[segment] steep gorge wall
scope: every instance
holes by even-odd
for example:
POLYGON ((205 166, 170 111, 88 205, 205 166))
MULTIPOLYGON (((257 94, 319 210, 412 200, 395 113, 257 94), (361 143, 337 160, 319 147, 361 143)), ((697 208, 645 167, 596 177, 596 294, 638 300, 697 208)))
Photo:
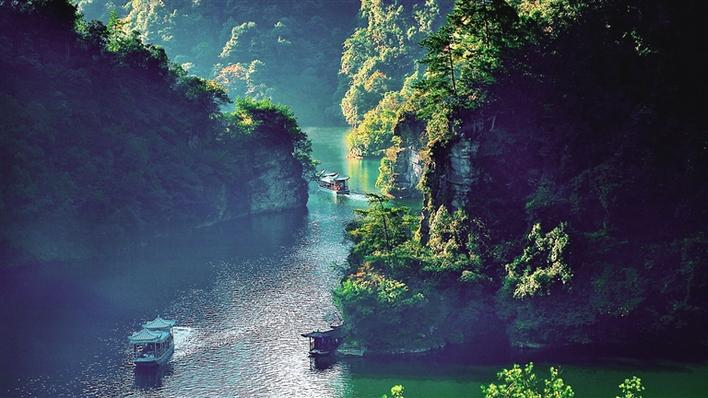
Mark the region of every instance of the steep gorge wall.
POLYGON ((253 151, 249 167, 254 178, 247 183, 250 194, 250 199, 246 214, 254 214, 291 209, 302 208, 307 204, 307 184, 302 175, 302 166, 292 155, 292 149, 287 147, 260 147, 253 151))
POLYGON ((403 115, 394 127, 394 145, 387 149, 381 162, 380 173, 377 184, 383 192, 398 198, 411 198, 420 196, 419 184, 422 178, 425 162, 425 155, 423 151, 426 142, 425 133, 425 124, 418 120, 413 115, 403 115))
POLYGON ((235 114, 224 114, 218 111, 228 100, 218 86, 174 69, 162 50, 125 36, 112 50, 106 43, 112 38, 103 25, 94 22, 85 30, 77 31, 73 6, 59 2, 27 11, 13 4, 0 5, 0 77, 0 180, 0 265, 87 258, 101 253, 104 248, 129 244, 146 236, 212 224, 247 215, 305 207, 307 198, 302 159, 310 156, 299 147, 306 139, 287 109, 264 101, 239 102, 235 114))
MULTIPOLYGON (((611 124, 592 127, 564 112, 549 120, 536 118, 533 113, 491 119, 475 113, 466 116, 459 132, 446 142, 431 145, 425 178, 425 193, 421 237, 426 242, 437 209, 462 210, 475 237, 474 246, 482 259, 480 271, 491 281, 500 281, 499 287, 489 291, 500 320, 507 325, 510 342, 518 347, 649 339, 670 331, 695 339, 705 296, 700 288, 705 282, 705 270, 699 266, 705 253, 705 227, 695 221, 706 217, 699 205, 706 196, 699 183, 702 173, 688 164, 705 164, 705 157, 691 149, 696 134, 689 127, 680 138, 669 133, 676 120, 659 122, 661 115, 646 115, 640 107, 628 112, 620 135, 611 124), (554 260, 528 255, 546 244, 555 230, 568 237, 554 260), (554 271, 557 266, 567 267, 567 281, 554 271), (532 285, 533 294, 518 293, 532 285), (535 280, 533 275, 553 275, 535 280), (607 137, 603 142, 589 137, 607 137), (575 132, 565 136, 557 132, 575 132), (537 224, 540 235, 533 232, 537 224), (655 267, 661 261, 661 272, 655 267)), ((459 246, 469 246, 470 241, 461 241, 459 246)))
POLYGON ((211 202, 207 217, 202 221, 198 222, 196 226, 202 227, 246 216, 288 210, 305 208, 308 199, 307 190, 307 183, 303 177, 303 165, 292 156, 292 147, 286 145, 276 146, 254 146, 244 157, 234 161, 234 166, 242 170, 238 178, 221 184, 217 194, 211 196, 211 202))

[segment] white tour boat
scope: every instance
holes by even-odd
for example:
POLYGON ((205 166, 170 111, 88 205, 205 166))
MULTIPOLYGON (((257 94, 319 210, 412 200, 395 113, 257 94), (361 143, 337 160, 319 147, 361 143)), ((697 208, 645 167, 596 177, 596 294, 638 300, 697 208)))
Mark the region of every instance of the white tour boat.
POLYGON ((174 351, 174 339, 172 329, 175 324, 175 320, 167 320, 159 317, 142 325, 143 329, 132 334, 128 339, 133 348, 133 361, 136 366, 141 367, 162 365, 168 362, 174 351))

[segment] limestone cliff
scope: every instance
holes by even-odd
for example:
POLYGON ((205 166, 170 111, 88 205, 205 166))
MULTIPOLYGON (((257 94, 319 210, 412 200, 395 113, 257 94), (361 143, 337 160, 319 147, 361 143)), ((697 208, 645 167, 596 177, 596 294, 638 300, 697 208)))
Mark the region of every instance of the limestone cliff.
POLYGON ((120 32, 110 33, 100 22, 90 22, 86 31, 77 29, 75 9, 70 3, 54 2, 28 5, 7 4, 0 7, 0 133, 0 265, 85 258, 100 254, 107 247, 128 247, 144 238, 211 224, 246 215, 306 206, 306 183, 302 176, 304 165, 309 165, 309 143, 289 108, 263 100, 238 99, 233 105, 221 86, 190 75, 172 64, 163 50, 120 32), (108 45, 109 38, 119 44, 108 45))
POLYGON ((302 176, 302 166, 292 155, 291 148, 259 148, 252 153, 253 160, 250 165, 254 177, 248 184, 250 191, 250 205, 248 209, 248 214, 257 214, 265 212, 277 211, 305 207, 307 200, 307 183, 302 176))
POLYGON ((244 169, 239 179, 235 179, 221 185, 211 204, 211 209, 206 220, 197 224, 199 228, 245 216, 293 209, 304 208, 307 202, 307 183, 303 177, 303 169, 302 164, 292 156, 292 147, 282 145, 280 146, 256 146, 242 159, 235 161, 234 166, 244 169))
POLYGON ((376 184, 383 192, 398 198, 407 198, 420 196, 419 184, 422 176, 425 160, 422 151, 426 143, 425 124, 410 115, 403 115, 396 125, 394 131, 393 145, 385 151, 385 156, 381 162, 380 173, 376 184))

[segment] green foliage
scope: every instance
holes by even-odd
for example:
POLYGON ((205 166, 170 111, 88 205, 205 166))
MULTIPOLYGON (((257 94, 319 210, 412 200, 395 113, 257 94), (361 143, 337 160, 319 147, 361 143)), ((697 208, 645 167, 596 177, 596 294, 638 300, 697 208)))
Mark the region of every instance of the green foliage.
POLYGON ((311 143, 305 132, 301 130, 292 112, 288 106, 274 103, 267 99, 239 98, 236 102, 235 112, 226 115, 226 119, 234 128, 226 128, 232 134, 254 137, 265 142, 271 146, 284 145, 289 148, 293 148, 293 155, 301 163, 304 176, 314 175, 316 163, 311 156, 311 143))
POLYGON ((496 0, 492 1, 458 1, 449 15, 446 23, 442 28, 425 39, 423 44, 429 50, 423 61, 427 66, 426 77, 419 85, 421 97, 421 114, 431 118, 436 114, 445 114, 458 107, 469 108, 478 107, 489 99, 487 88, 496 81, 494 76, 502 67, 501 54, 506 48, 518 46, 518 37, 520 33, 516 24, 516 14, 511 6, 505 1, 496 0))
POLYGON ((423 3, 409 6, 404 2, 396 0, 362 0, 361 10, 362 24, 344 43, 340 72, 345 78, 348 89, 341 102, 342 112, 346 121, 355 128, 348 138, 349 150, 357 156, 380 156, 385 148, 390 146, 394 127, 404 100, 409 95, 406 80, 414 77, 418 68, 416 61, 423 55, 418 43, 431 32, 440 12, 438 2, 434 0, 427 0, 423 3))
POLYGON ((417 220, 406 208, 392 207, 386 204, 386 198, 370 193, 367 198, 373 203, 368 209, 356 210, 355 218, 347 228, 347 235, 355 244, 352 250, 352 255, 362 258, 374 254, 388 251, 404 243, 412 237, 412 230, 417 220))
POLYGON ((431 218, 427 246, 431 251, 431 257, 424 268, 425 270, 438 272, 461 271, 460 282, 473 282, 483 279, 480 273, 481 261, 476 243, 477 238, 474 233, 470 231, 470 222, 465 212, 459 209, 451 214, 445 206, 440 206, 431 218))
MULTIPOLYGON (((391 388, 390 392, 391 394, 391 398, 405 398, 404 395, 404 387, 401 385, 396 385, 391 388)), ((388 398, 388 395, 384 394, 381 398, 388 398)))
MULTIPOLYGON (((485 398, 571 398, 575 396, 573 388, 565 383, 558 369, 553 367, 549 369, 549 378, 540 383, 532 362, 522 367, 515 363, 511 369, 503 369, 497 375, 500 383, 481 386, 485 398)), ((641 394, 645 389, 642 385, 640 378, 634 376, 630 379, 625 379, 620 386, 620 395, 614 398, 642 398, 641 394)), ((401 384, 391 387, 392 398, 403 397, 404 388, 401 384)), ((386 398, 387 394, 381 397, 386 398)))
POLYGON ((504 283, 504 289, 512 291, 513 298, 521 299, 538 295, 549 295, 552 284, 557 281, 566 284, 572 279, 572 272, 564 259, 564 253, 569 240, 568 235, 565 231, 566 225, 562 223, 546 234, 542 233, 541 226, 537 222, 532 228, 527 238, 527 245, 524 249, 523 254, 505 266, 507 273, 504 283))
POLYGON ((504 369, 497 374, 500 384, 493 384, 481 387, 486 398, 506 398, 510 397, 519 398, 570 398, 574 397, 574 392, 571 386, 565 384, 564 380, 560 377, 559 372, 556 368, 550 367, 550 379, 545 379, 541 385, 535 372, 533 363, 529 363, 523 367, 515 364, 511 369, 504 369))
POLYGON ((383 98, 374 109, 367 112, 362 123, 353 128, 346 138, 348 147, 351 154, 357 157, 376 156, 380 156, 384 150, 392 145, 393 130, 398 120, 399 116, 398 112, 402 105, 402 98, 400 94, 395 92, 390 92, 385 94, 383 98))
POLYGON ((332 7, 329 0, 298 1, 264 0, 256 4, 249 0, 234 0, 227 2, 164 0, 135 0, 124 4, 108 0, 80 0, 78 5, 87 16, 107 21, 112 7, 119 6, 119 16, 126 32, 138 31, 143 40, 163 47, 172 59, 191 73, 206 79, 214 79, 223 85, 232 98, 242 97, 265 98, 288 105, 303 123, 322 125, 343 122, 337 102, 341 96, 337 74, 343 41, 356 24, 357 0, 339 1, 336 7, 332 7))
MULTIPOLYGON (((494 1, 457 1, 444 26, 426 38, 425 71, 402 96, 390 146, 382 160, 379 187, 386 193, 395 192, 395 178, 404 149, 411 145, 400 131, 404 116, 412 115, 425 125, 423 182, 425 208, 418 231, 405 241, 352 257, 359 265, 363 256, 381 273, 414 287, 424 287, 430 326, 437 327, 437 306, 441 301, 458 310, 444 321, 460 328, 467 342, 487 322, 479 322, 477 308, 487 308, 488 324, 504 329, 511 345, 518 347, 542 347, 554 344, 580 344, 669 340, 700 341, 703 335, 702 321, 706 313, 706 269, 697 265, 705 262, 707 213, 703 204, 708 202, 704 185, 708 159, 705 155, 706 120, 693 98, 706 97, 705 62, 690 55, 703 46, 690 26, 700 26, 698 1, 683 6, 615 0, 601 2, 556 0, 508 2, 494 1), (544 232, 541 225, 556 226, 544 232)), ((368 47, 365 31, 353 35, 351 51, 343 60, 343 71, 379 70, 362 55, 368 47)), ((384 123, 367 124, 367 120, 380 121, 387 113, 380 106, 356 121, 376 133, 384 123)))
MULTIPOLYGON (((346 323, 351 339, 362 347, 373 350, 426 349, 440 345, 444 341, 460 340, 464 327, 478 319, 481 308, 473 306, 461 311, 458 306, 460 291, 452 289, 443 294, 437 289, 459 278, 464 295, 471 295, 480 282, 478 265, 466 254, 459 253, 444 255, 421 245, 412 231, 419 221, 405 209, 387 206, 385 197, 370 195, 370 207, 357 213, 356 217, 347 229, 348 236, 354 243, 349 259, 352 272, 335 291, 335 300, 346 323), (448 322, 453 313, 461 324, 459 330, 448 322), (382 334, 380 330, 390 330, 382 334)), ((447 224, 449 218, 458 221, 464 218, 463 214, 457 213, 440 221, 440 230, 449 231, 454 226, 447 224)))
POLYGON ((642 398, 642 394, 645 388, 642 384, 641 379, 635 376, 630 379, 625 379, 624 382, 619 385, 620 393, 616 398, 642 398))
POLYGON ((288 109, 268 102, 239 101, 237 115, 255 120, 259 126, 248 137, 233 116, 221 114, 219 108, 230 102, 223 87, 213 81, 187 75, 183 69, 170 63, 162 49, 143 43, 138 34, 124 30, 124 21, 112 13, 109 26, 75 17, 73 7, 64 1, 0 3, 0 94, 2 142, 0 153, 3 185, 0 189, 0 246, 14 258, 4 260, 22 262, 87 256, 101 249, 101 243, 116 239, 128 240, 138 233, 178 227, 192 227, 201 223, 251 212, 249 183, 262 172, 251 167, 259 153, 275 151, 294 175, 293 195, 305 196, 305 182, 300 178, 301 164, 311 164, 308 141, 288 109), (55 237, 50 245, 43 243, 49 230, 55 237))
POLYGON ((397 349, 402 344, 416 342, 419 337, 416 331, 423 326, 427 318, 420 313, 421 305, 425 300, 424 294, 413 290, 404 282, 386 277, 374 269, 371 265, 366 263, 353 274, 347 277, 333 293, 335 302, 340 312, 351 324, 347 324, 349 343, 376 350, 397 349), (385 331, 397 331, 392 334, 385 331))
POLYGON ((384 151, 384 155, 380 161, 379 172, 376 182, 376 187, 385 195, 392 195, 396 188, 394 177, 395 169, 402 142, 400 137, 394 136, 391 139, 391 145, 384 151))

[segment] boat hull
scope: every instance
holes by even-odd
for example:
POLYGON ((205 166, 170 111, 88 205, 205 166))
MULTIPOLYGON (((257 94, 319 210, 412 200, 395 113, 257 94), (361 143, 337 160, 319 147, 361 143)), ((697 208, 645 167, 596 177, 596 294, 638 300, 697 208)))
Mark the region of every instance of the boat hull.
POLYGON ((322 188, 337 194, 340 195, 345 195, 350 193, 349 189, 342 189, 338 190, 334 188, 329 184, 321 182, 318 182, 318 185, 322 188))
POLYGON ((335 350, 326 350, 314 349, 309 351, 309 356, 314 357, 323 357, 330 356, 334 354, 335 350))

